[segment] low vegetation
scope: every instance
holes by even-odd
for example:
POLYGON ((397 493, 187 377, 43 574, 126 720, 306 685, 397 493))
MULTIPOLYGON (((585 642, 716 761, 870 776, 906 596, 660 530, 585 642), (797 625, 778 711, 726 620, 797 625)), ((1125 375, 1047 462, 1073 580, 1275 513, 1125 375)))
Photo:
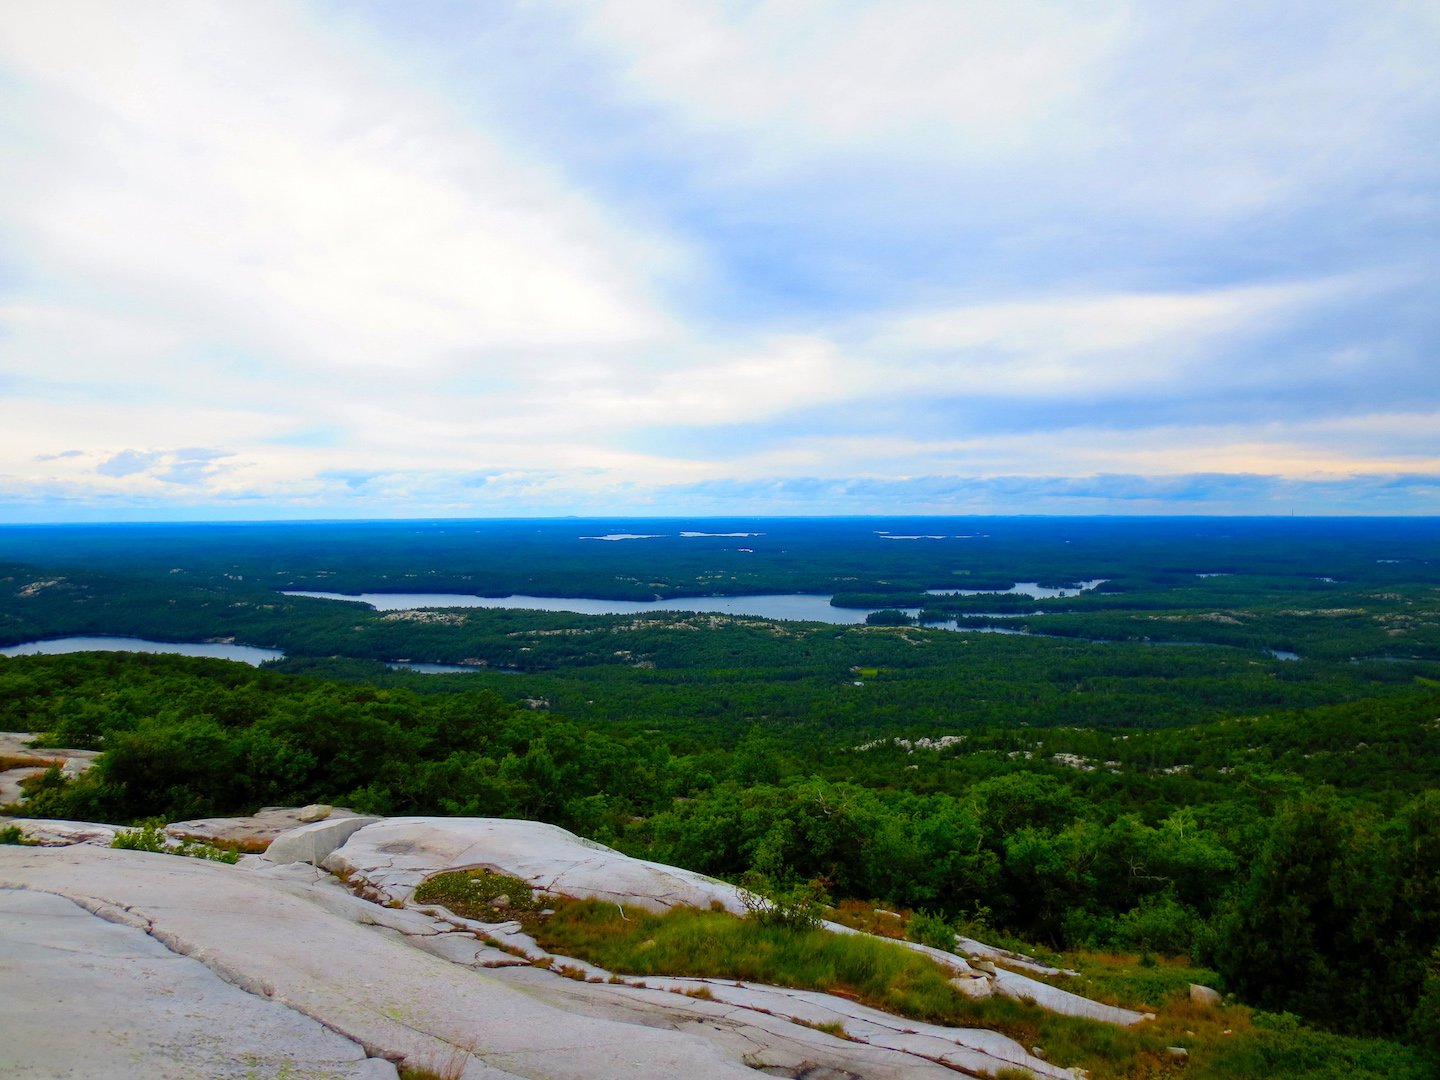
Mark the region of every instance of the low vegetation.
POLYGON ((163 823, 151 822, 134 829, 117 831, 111 843, 111 848, 142 851, 196 858, 234 865, 239 860, 239 851, 199 841, 178 840, 166 834, 163 823))

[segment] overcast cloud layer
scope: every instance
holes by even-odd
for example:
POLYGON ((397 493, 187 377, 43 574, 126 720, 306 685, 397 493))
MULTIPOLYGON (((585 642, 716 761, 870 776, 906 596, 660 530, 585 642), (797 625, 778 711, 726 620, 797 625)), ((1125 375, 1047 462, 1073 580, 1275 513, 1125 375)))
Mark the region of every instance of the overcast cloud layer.
POLYGON ((46 0, 0 15, 0 521, 605 513, 1437 513, 1440 499, 1440 7, 1431 0, 1238 4, 917 0, 517 0, 513 4, 46 0))

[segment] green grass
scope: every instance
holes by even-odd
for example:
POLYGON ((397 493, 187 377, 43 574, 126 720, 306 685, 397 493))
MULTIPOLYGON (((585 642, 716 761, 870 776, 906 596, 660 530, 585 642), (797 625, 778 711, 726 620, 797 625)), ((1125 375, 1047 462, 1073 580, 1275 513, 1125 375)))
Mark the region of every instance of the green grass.
POLYGON ((879 939, 765 925, 720 912, 680 909, 661 915, 593 901, 556 901, 553 916, 526 916, 527 928, 547 951, 583 959, 628 976, 665 975, 735 979, 824 991, 914 1019, 953 1026, 982 1027, 1006 1033, 1027 1047, 1041 1046, 1052 1063, 1087 1068, 1093 1080, 1231 1080, 1250 1076, 1275 1080, 1425 1080, 1433 1076, 1419 1051, 1385 1040, 1345 1038, 1308 1029, 1291 1018, 1271 1019, 1236 1004, 1210 1008, 1189 1002, 1189 983, 1215 984, 1213 973, 1172 960, 1142 966, 1135 957, 1088 954, 1065 956, 1064 962, 1082 972, 1078 979, 1054 980, 1058 985, 1117 1004, 1157 1012, 1157 1020, 1129 1029, 1051 1014, 1033 1006, 999 997, 976 1003, 950 988, 945 970, 924 957, 879 939), (1176 1060, 1166 1048, 1185 1046, 1189 1060, 1176 1060))

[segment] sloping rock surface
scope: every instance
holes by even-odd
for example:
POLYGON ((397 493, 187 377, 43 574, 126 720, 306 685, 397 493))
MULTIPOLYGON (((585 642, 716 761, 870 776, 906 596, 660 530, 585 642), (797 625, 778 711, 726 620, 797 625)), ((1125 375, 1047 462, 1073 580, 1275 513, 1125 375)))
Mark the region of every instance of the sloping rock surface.
MULTIPOLYGON (((682 905, 706 908, 715 903, 734 913, 744 913, 740 890, 731 885, 683 869, 633 858, 552 825, 511 819, 418 817, 385 819, 357 830, 321 864, 327 869, 367 888, 381 902, 406 903, 422 880, 445 870, 482 866, 525 880, 537 889, 564 896, 598 899, 658 911, 682 905)), ((1056 1013, 1127 1026, 1143 1022, 1144 1013, 1102 1004, 1046 983, 987 963, 989 990, 1034 1003, 1056 1013)), ((957 977, 968 980, 979 975, 960 957, 915 943, 895 942, 948 966, 957 977)), ((963 939, 973 952, 1045 974, 1064 974, 1013 953, 963 939)), ((855 932, 834 924, 826 924, 833 932, 855 932)), ((278 839, 272 851, 288 843, 289 834, 278 839)), ((987 996, 975 988, 966 991, 973 997, 987 996)))
POLYGON ((484 866, 526 881, 535 889, 576 898, 593 898, 660 911, 683 905, 708 909, 713 903, 739 915, 745 910, 735 886, 683 869, 636 859, 552 825, 506 818, 389 818, 357 831, 323 863, 326 869, 369 887, 384 901, 406 902, 422 880, 444 870, 484 866))
POLYGON ((219 1078, 273 1076, 383 1079, 397 1076, 392 1064, 367 1058, 361 1045, 327 1030, 313 1019, 224 982, 204 964, 173 952, 137 927, 104 921, 61 895, 0 888, 0 984, 9 988, 0 1018, 0 1073, 9 1078, 96 1077, 123 1080, 205 1076, 219 1078))
MULTIPOLYGON (((238 845, 245 850, 262 850, 281 834, 314 820, 306 815, 307 808, 265 807, 254 814, 244 817, 231 817, 199 819, 174 823, 166 826, 166 832, 176 838, 238 845)), ((341 808, 329 808, 324 820, 328 822, 357 817, 354 811, 341 808)))
MULTIPOLYGON (((984 1076, 1016 1065, 1057 1080, 1075 1075, 1029 1054, 1019 1043, 992 1032, 918 1025, 826 995, 706 981, 712 1001, 677 994, 696 980, 657 980, 654 987, 578 982, 535 967, 488 968, 496 953, 474 935, 475 924, 373 905, 350 894, 332 877, 304 864, 277 865, 255 857, 235 867, 166 855, 76 845, 65 848, 0 847, 0 887, 63 896, 100 917, 146 933, 174 954, 192 957, 241 990, 314 1020, 375 1056, 477 1080, 519 1077, 590 1080, 690 1077, 752 1079, 757 1069, 779 1076, 840 1076, 878 1080, 939 1080, 960 1071, 984 1076), (832 1017, 860 1042, 844 1041, 805 1025, 832 1017)), ((88 991, 84 950, 58 969, 55 995, 34 1001, 33 1026, 64 1027, 66 1003, 88 991)), ((228 1076, 199 1061, 172 1069, 164 1048, 140 1054, 158 1077, 228 1076)), ((75 1075, 124 1075, 87 1067, 89 1049, 77 1047, 75 1075)), ((337 1057, 331 1075, 372 1076, 341 1067, 384 1068, 337 1057)), ((66 1075, 65 1046, 53 1048, 54 1075, 66 1075)), ((190 992, 172 994, 182 1011, 190 992)))

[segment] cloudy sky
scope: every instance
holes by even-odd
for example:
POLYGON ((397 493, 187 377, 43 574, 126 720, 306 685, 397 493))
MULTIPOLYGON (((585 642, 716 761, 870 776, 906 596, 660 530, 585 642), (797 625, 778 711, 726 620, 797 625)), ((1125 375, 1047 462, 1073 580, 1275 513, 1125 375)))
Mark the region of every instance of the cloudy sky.
POLYGON ((495 0, 456 2, 52 0, 5 6, 0 22, 0 521, 557 514, 932 513, 1440 513, 1440 6, 1432 0, 1105 2, 1086 0, 495 0))

